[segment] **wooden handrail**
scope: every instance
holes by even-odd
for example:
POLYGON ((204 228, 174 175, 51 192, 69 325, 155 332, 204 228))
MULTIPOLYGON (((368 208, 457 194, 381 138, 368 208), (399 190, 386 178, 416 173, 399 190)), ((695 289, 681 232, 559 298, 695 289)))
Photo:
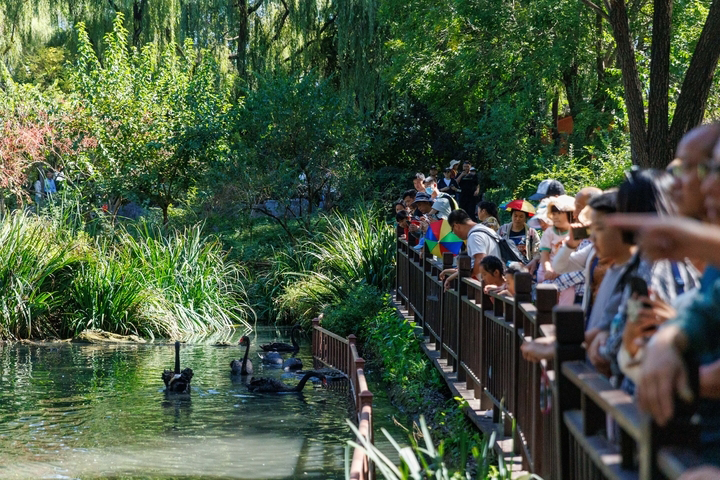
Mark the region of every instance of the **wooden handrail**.
MULTIPOLYGON (((553 284, 540 284, 533 288, 530 275, 516 274, 516 297, 512 298, 492 292, 484 294, 483 284, 465 273, 448 292, 437 277, 440 270, 453 262, 447 254, 442 264, 432 258, 426 250, 424 256, 399 240, 397 260, 397 299, 419 326, 446 366, 444 372, 450 369, 456 373, 455 382, 464 382, 480 402, 481 410, 493 409, 493 423, 504 423, 506 435, 515 434, 515 453, 521 455, 524 468, 545 478, 561 479, 590 478, 634 478, 648 480, 664 474, 666 478, 676 478, 691 457, 687 451, 662 447, 673 443, 666 432, 649 422, 648 417, 640 413, 632 397, 612 386, 608 381, 586 364, 586 354, 583 347, 585 322, 584 312, 578 307, 556 307, 559 292, 553 284), (538 364, 524 361, 520 348, 525 343, 542 337, 555 338, 555 362, 538 364)), ((690 426, 682 437, 687 447, 696 441, 696 429, 690 426)), ((468 272, 469 259, 462 255, 456 259, 460 271, 468 272)))
MULTIPOLYGON (((345 339, 321 327, 320 319, 313 319, 313 344, 312 349, 314 358, 324 364, 342 371, 349 379, 357 417, 358 429, 361 436, 371 443, 373 443, 372 405, 373 395, 369 390, 364 372, 365 366, 365 361, 358 353, 355 335, 350 335, 345 339)), ((350 470, 350 478, 356 480, 374 480, 374 467, 363 448, 356 448, 353 453, 350 470)), ((363 444, 358 438, 358 446, 363 444)))

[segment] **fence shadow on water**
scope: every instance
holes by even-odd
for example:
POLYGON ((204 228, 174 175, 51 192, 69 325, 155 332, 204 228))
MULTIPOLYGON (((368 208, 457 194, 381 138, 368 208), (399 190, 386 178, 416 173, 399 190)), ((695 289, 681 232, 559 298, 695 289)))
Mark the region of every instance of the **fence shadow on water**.
POLYGON ((505 434, 513 442, 499 442, 497 449, 506 455, 520 457, 523 470, 535 473, 545 479, 580 480, 605 479, 675 479, 688 467, 700 462, 688 448, 699 444, 699 427, 693 423, 692 407, 678 413, 672 425, 661 429, 638 409, 632 397, 615 388, 586 362, 584 346, 584 315, 580 307, 557 307, 558 293, 553 285, 538 285, 532 302, 532 280, 529 274, 516 274, 516 294, 514 298, 493 293, 485 294, 481 283, 471 278, 470 258, 465 255, 457 257, 459 277, 447 292, 438 277, 441 271, 453 265, 453 254, 446 254, 442 262, 434 261, 428 251, 421 252, 398 239, 395 301, 423 330, 428 350, 440 355, 436 364, 448 381, 477 400, 468 415, 480 428, 489 431, 480 420, 486 410, 492 410, 492 429, 505 434), (520 353, 523 343, 544 337, 555 338, 555 359, 546 364, 527 362, 520 353))

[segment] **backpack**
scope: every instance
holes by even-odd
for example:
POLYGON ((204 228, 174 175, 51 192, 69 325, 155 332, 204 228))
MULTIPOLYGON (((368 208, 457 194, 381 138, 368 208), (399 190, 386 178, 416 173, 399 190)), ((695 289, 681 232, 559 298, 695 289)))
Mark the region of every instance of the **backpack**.
POLYGON ((439 198, 446 198, 450 201, 451 211, 457 210, 460 208, 455 198, 447 193, 442 192, 436 197, 439 198))
POLYGON ((519 262, 524 265, 528 263, 528 259, 520 252, 514 242, 504 238, 497 236, 490 235, 489 233, 481 229, 471 231, 470 235, 477 233, 482 233, 491 237, 497 244, 501 255, 501 259, 505 265, 512 262, 519 262))

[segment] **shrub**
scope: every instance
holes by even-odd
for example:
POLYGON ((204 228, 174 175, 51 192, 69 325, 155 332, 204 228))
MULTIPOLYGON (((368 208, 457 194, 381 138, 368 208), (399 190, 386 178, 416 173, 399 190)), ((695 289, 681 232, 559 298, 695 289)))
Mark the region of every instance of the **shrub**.
POLYGON ((373 317, 379 313, 382 308, 388 304, 389 300, 388 296, 383 294, 375 287, 364 285, 357 285, 351 289, 345 300, 327 307, 324 312, 323 323, 323 327, 343 337, 346 337, 351 334, 359 334, 365 318, 373 317))

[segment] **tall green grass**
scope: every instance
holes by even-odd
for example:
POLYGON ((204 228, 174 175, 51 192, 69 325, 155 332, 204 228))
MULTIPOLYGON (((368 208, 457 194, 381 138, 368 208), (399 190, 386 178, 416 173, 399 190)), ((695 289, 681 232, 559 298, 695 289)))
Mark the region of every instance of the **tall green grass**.
POLYGON ((145 336, 177 337, 225 330, 239 324, 247 328, 254 314, 248 303, 243 281, 244 273, 239 266, 229 261, 217 240, 202 235, 202 225, 166 232, 144 225, 130 233, 125 227, 114 227, 110 237, 92 237, 78 226, 78 217, 56 213, 38 216, 15 212, 0 220, 0 338, 11 339, 74 335, 87 328, 97 328, 121 334, 133 333, 145 336), (63 222, 72 218, 72 225, 63 222))
POLYGON ((125 233, 118 242, 119 255, 143 281, 165 299, 179 330, 185 332, 213 331, 240 325, 247 327, 254 318, 254 314, 247 301, 244 278, 246 273, 235 263, 229 261, 218 239, 204 236, 201 224, 164 234, 157 227, 153 228, 146 224, 136 236, 125 233))
POLYGON ((395 241, 393 228, 384 221, 380 212, 372 210, 357 210, 349 215, 339 214, 329 217, 326 232, 317 239, 301 243, 289 254, 275 255, 273 268, 265 281, 283 285, 281 292, 274 300, 278 320, 297 321, 308 324, 325 306, 339 303, 345 300, 354 286, 360 284, 371 285, 385 292, 394 283, 395 241))
POLYGON ((80 264, 84 257, 81 244, 69 236, 60 231, 49 221, 18 212, 4 216, 0 223, 0 337, 12 339, 57 334, 61 329, 62 307, 65 301, 65 294, 72 280, 72 273, 80 264))

